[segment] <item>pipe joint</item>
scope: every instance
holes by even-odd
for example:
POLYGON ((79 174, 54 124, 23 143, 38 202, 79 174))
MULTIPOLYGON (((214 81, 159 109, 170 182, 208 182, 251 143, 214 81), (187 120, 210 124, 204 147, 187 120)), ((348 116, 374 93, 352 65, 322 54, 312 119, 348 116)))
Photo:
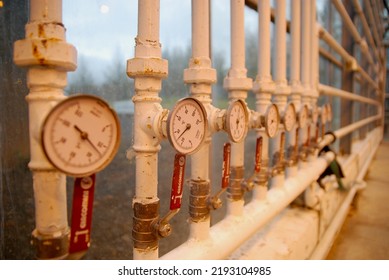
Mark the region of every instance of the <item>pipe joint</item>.
POLYGON ((223 130, 225 129, 226 111, 225 109, 219 109, 210 104, 209 104, 206 109, 208 116, 208 121, 210 132, 211 134, 218 131, 223 130))
POLYGON ((253 92, 257 94, 266 93, 270 93, 268 94, 274 93, 276 87, 275 84, 272 79, 271 76, 267 77, 258 77, 258 75, 256 79, 253 83, 253 92))
POLYGON ((159 216, 159 201, 155 201, 151 203, 138 202, 134 203, 133 208, 134 210, 132 235, 135 249, 147 251, 156 250, 158 247, 158 236, 155 231, 155 226, 158 222, 159 216))
POLYGON ((227 198, 233 201, 238 201, 243 199, 244 191, 244 186, 243 182, 244 178, 244 167, 242 166, 232 166, 230 170, 231 170, 230 177, 230 184, 227 189, 227 198))
POLYGON ((191 58, 189 64, 189 68, 184 70, 184 82, 187 84, 206 84, 210 85, 215 83, 217 79, 216 69, 211 68, 211 60, 207 57, 197 57, 195 58, 191 58))
POLYGON ((70 230, 71 229, 67 228, 59 233, 57 232, 53 234, 42 234, 36 229, 32 232, 32 236, 31 243, 36 249, 36 254, 37 259, 64 259, 68 256, 70 237, 70 230))
POLYGON ((253 85, 253 82, 251 78, 248 78, 244 76, 242 77, 234 77, 231 73, 231 69, 228 75, 225 79, 224 78, 223 85, 224 89, 231 92, 232 91, 242 91, 246 92, 252 89, 253 85))
POLYGON ((210 189, 210 185, 209 181, 201 180, 197 181, 192 179, 190 182, 189 210, 191 222, 200 222, 205 220, 209 218, 210 212, 208 201, 209 201, 210 189))
MULTIPOLYGON (((158 80, 167 78, 168 74, 168 61, 164 59, 156 57, 137 57, 127 60, 127 75, 132 78, 147 77, 158 78, 158 80)), ((148 87, 151 86, 147 83, 144 85, 148 87)), ((159 88, 158 90, 160 90, 160 86, 159 88)))
POLYGON ((41 66, 48 66, 61 71, 74 71, 77 67, 77 52, 74 46, 65 41, 65 29, 62 23, 56 22, 46 22, 37 21, 26 24, 26 38, 15 42, 14 47, 14 60, 15 64, 22 67, 41 66))

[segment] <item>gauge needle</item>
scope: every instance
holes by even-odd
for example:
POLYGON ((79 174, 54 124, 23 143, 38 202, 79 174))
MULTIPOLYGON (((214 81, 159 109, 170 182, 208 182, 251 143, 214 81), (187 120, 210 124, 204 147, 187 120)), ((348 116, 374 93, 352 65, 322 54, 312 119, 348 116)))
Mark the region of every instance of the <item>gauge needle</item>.
POLYGON ((101 153, 97 148, 91 141, 88 136, 88 133, 82 130, 76 125, 74 125, 74 128, 79 132, 80 132, 81 139, 86 140, 93 148, 100 156, 101 154, 101 153))
POLYGON ((184 133, 191 128, 191 124, 189 123, 187 123, 186 126, 185 130, 181 133, 177 139, 178 141, 184 133))

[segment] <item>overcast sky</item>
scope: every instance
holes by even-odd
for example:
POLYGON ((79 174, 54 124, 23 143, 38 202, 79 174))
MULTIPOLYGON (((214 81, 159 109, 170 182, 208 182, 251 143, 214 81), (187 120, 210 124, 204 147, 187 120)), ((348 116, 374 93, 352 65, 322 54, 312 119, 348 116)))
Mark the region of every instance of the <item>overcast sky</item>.
MULTIPOLYGON (((63 21, 67 30, 67 40, 77 48, 79 56, 87 57, 88 66, 93 69, 94 73, 98 78, 102 77, 111 60, 121 57, 125 66, 126 60, 134 56, 134 48, 137 29, 137 7, 138 0, 64 0, 63 5, 63 21)), ((185 48, 191 44, 191 0, 160 0, 160 40, 163 50, 178 48, 185 48)), ((230 51, 230 0, 211 0, 212 20, 212 45, 213 51, 221 52, 225 54, 227 65, 229 65, 230 51)), ((257 12, 245 7, 245 22, 246 32, 257 34, 257 12)), ((317 0, 318 7, 322 5, 326 0, 317 0)))
MULTIPOLYGON (((137 0, 67 0, 63 2, 63 21, 67 30, 67 40, 77 48, 79 55, 95 60, 94 67, 98 71, 114 57, 120 54, 123 58, 124 64, 127 59, 134 57, 134 40, 137 30, 137 0)), ((191 0, 160 0, 160 7, 161 12, 160 21, 160 40, 163 49, 185 48, 191 43, 191 0)), ((212 45, 215 51, 224 51, 228 60, 230 53, 230 30, 229 26, 230 9, 228 0, 212 0, 212 45)), ((257 16, 255 12, 246 7, 246 27, 254 33, 257 29, 257 16)))

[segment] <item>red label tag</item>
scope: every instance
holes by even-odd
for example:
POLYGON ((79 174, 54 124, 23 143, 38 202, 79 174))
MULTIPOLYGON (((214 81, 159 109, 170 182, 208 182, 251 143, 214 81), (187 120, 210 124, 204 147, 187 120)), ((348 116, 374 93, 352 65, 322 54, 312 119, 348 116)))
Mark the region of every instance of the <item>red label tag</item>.
POLYGON ((76 178, 74 184, 73 202, 72 211, 71 234, 70 240, 69 253, 74 253, 84 251, 88 249, 90 245, 92 215, 94 195, 95 181, 95 173, 93 175, 81 178, 76 178))
POLYGON ((228 187, 229 183, 230 175, 230 162, 231 148, 231 144, 229 143, 225 143, 224 145, 223 154, 223 158, 222 177, 222 187, 223 189, 228 187))
POLYGON ((180 209, 181 205, 183 190, 183 185, 185 172, 186 156, 181 154, 177 154, 175 155, 174 166, 172 184, 171 195, 170 206, 170 210, 173 210, 180 209))
POLYGON ((256 143, 255 163, 255 173, 259 173, 261 169, 261 165, 262 149, 262 137, 258 137, 256 143))
POLYGON ((281 164, 284 162, 284 155, 285 139, 285 132, 283 132, 281 133, 280 146, 280 155, 279 160, 281 164))

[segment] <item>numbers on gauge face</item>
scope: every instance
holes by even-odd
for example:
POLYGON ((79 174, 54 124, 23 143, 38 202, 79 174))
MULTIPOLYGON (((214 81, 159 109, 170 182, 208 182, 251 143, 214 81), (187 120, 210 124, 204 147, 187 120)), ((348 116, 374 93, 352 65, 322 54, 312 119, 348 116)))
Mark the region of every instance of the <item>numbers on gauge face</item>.
POLYGON ((308 120, 308 109, 307 105, 302 105, 302 107, 300 109, 298 116, 298 123, 300 128, 305 128, 307 124, 308 120))
POLYGON ((295 107, 293 103, 288 103, 285 110, 283 117, 283 121, 284 125, 286 131, 291 131, 293 128, 296 122, 296 112, 295 107))
POLYGON ((205 138, 207 130, 207 123, 206 112, 202 104, 194 98, 184 98, 177 102, 175 106, 169 115, 167 124, 168 132, 168 138, 173 147, 181 154, 190 154, 196 152, 202 144, 205 138))
POLYGON ((240 100, 234 100, 230 105, 227 111, 226 122, 226 128, 230 138, 234 142, 241 142, 247 134, 248 118, 247 110, 245 104, 240 100))
POLYGON ((272 104, 268 107, 265 117, 265 129, 269 137, 273 138, 276 134, 278 130, 278 126, 280 121, 279 113, 277 108, 276 105, 272 104))
POLYGON ((42 127, 42 145, 45 153, 50 162, 59 170, 69 175, 79 177, 86 176, 101 170, 110 162, 117 151, 120 139, 120 124, 116 114, 105 101, 95 96, 89 95, 76 95, 66 99, 53 108, 48 115, 45 120, 42 127))

